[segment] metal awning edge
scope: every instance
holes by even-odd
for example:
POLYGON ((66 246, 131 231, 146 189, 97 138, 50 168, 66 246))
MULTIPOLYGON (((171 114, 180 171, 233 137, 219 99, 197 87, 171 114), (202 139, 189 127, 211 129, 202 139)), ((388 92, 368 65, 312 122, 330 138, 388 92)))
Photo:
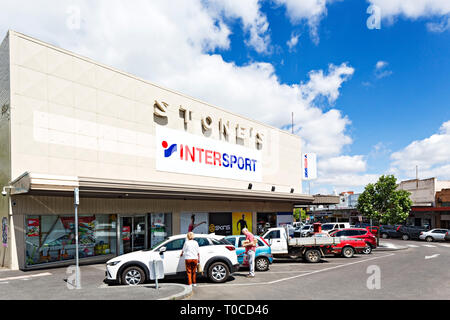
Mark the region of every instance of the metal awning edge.
POLYGON ((275 202, 286 202, 308 204, 314 202, 314 197, 309 195, 249 190, 244 190, 228 188, 221 188, 176 184, 151 183, 139 181, 135 181, 81 177, 46 175, 31 173, 27 172, 10 183, 14 188, 10 194, 15 195, 24 194, 32 192, 73 192, 74 188, 79 188, 81 193, 100 196, 102 195, 115 195, 128 194, 132 196, 149 197, 155 198, 159 196, 166 198, 205 199, 251 200, 275 202))

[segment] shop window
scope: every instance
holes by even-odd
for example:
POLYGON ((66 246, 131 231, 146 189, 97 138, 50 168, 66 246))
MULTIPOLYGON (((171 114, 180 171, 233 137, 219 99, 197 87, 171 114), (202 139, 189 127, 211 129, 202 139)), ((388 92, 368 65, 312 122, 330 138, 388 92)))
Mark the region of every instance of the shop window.
MULTIPOLYGON (((26 216, 26 264, 30 266, 38 264, 68 260, 74 259, 76 254, 75 233, 75 221, 74 216, 26 216)), ((116 246, 117 242, 116 231, 116 215, 95 215, 91 216, 79 216, 79 257, 82 258, 112 254, 116 254, 116 246)))
POLYGON ((154 247, 158 244, 165 240, 172 235, 172 213, 151 213, 150 216, 150 247, 154 247))

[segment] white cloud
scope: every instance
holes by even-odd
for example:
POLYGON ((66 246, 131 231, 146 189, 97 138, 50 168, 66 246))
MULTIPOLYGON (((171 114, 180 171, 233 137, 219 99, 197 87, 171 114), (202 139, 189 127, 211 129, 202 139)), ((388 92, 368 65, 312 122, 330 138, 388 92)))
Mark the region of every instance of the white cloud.
POLYGON ((387 18, 397 16, 403 16, 407 18, 415 19, 420 17, 441 16, 445 15, 450 13, 450 1, 446 0, 367 0, 372 4, 380 7, 381 11, 382 18, 387 18))
POLYGON ((440 33, 450 29, 450 0, 366 0, 370 3, 380 8, 381 14, 381 18, 389 24, 393 24, 397 17, 401 17, 414 20, 421 18, 435 20, 430 22, 426 24, 428 31, 433 32, 440 33), (441 18, 441 21, 434 21, 441 18))
POLYGON ((292 33, 291 37, 286 43, 289 48, 290 52, 291 51, 297 46, 300 35, 301 34, 293 33, 292 33))
POLYGON ((378 61, 376 64, 376 69, 380 69, 386 66, 388 63, 384 61, 378 61))
POLYGON ((437 177, 441 179, 450 179, 450 121, 448 121, 443 123, 438 133, 422 140, 414 141, 404 148, 396 152, 391 155, 391 172, 394 172, 407 178, 414 178, 416 165, 419 167, 420 176, 423 178, 428 177, 437 177))
POLYGON ((364 156, 360 155, 354 156, 344 156, 332 157, 318 162, 318 170, 324 173, 332 172, 335 173, 353 173, 362 172, 366 171, 367 164, 364 158, 364 156))
POLYGON ((450 31, 450 17, 445 17, 447 18, 442 19, 442 21, 438 23, 432 22, 430 22, 426 24, 428 31, 437 33, 441 33, 446 31, 450 31))
POLYGON ((355 70, 351 67, 346 64, 348 63, 344 63, 339 66, 337 66, 330 64, 329 67, 329 74, 325 76, 323 70, 313 71, 309 73, 310 78, 309 82, 300 86, 302 94, 306 101, 311 102, 316 98, 320 96, 326 97, 329 103, 333 103, 337 100, 342 83, 349 79, 353 74, 355 70))
POLYGON ((280 5, 284 5, 286 8, 286 12, 292 24, 299 24, 306 21, 310 29, 310 34, 313 41, 317 44, 319 41, 318 30, 318 26, 322 18, 327 15, 327 11, 326 4, 335 1, 333 0, 273 0, 276 4, 280 5))
MULTIPOLYGON (((3 3, 0 13, 0 31, 5 32, 9 28, 22 32, 139 76, 161 85, 184 93, 253 119, 279 127, 290 125, 291 111, 295 113, 295 132, 301 135, 304 151, 316 152, 321 160, 335 157, 337 161, 345 162, 347 158, 339 158, 345 147, 353 142, 346 131, 351 122, 341 111, 332 108, 325 111, 317 102, 322 98, 331 105, 338 99, 343 83, 353 75, 354 70, 349 64, 329 65, 327 70, 314 70, 309 73, 309 80, 298 84, 285 84, 277 77, 273 64, 265 62, 251 62, 243 66, 224 61, 221 55, 211 53, 215 48, 229 49, 231 29, 228 19, 241 19, 243 29, 250 33, 248 44, 264 50, 269 43, 265 37, 267 29, 264 18, 260 13, 257 1, 220 3, 210 0, 206 6, 202 0, 159 1, 136 0, 131 3, 117 0, 77 1, 81 14, 81 27, 78 31, 67 28, 67 5, 60 1, 43 0, 38 3, 21 0, 8 0, 3 3), (252 12, 239 12, 239 8, 247 8, 252 12)), ((341 178, 350 179, 347 183, 359 181, 352 176, 345 176, 340 172, 341 178)), ((328 173, 332 175, 336 172, 329 163, 328 173)), ((363 162, 354 156, 361 168, 363 162)), ((334 181, 338 185, 345 180, 334 181)))
POLYGON ((216 15, 230 18, 239 19, 242 21, 243 29, 250 34, 250 38, 247 42, 247 44, 255 49, 259 53, 268 51, 270 43, 270 37, 268 33, 269 29, 269 24, 265 15, 260 10, 259 0, 248 0, 244 1, 240 0, 206 0, 205 3, 208 9, 216 15))
POLYGON ((386 69, 388 65, 388 62, 384 61, 378 61, 376 64, 374 73, 376 78, 379 79, 390 76, 393 72, 389 70, 386 69))

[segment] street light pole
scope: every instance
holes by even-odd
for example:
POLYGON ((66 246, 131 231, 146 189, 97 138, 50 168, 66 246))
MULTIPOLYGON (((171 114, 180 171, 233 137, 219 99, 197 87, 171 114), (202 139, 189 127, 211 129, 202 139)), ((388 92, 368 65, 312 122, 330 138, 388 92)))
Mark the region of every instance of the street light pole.
POLYGON ((75 188, 74 191, 74 196, 75 220, 75 232, 76 252, 76 270, 75 277, 76 275, 75 284, 75 288, 77 289, 81 289, 80 281, 79 266, 79 246, 78 225, 78 216, 79 196, 79 188, 75 188))

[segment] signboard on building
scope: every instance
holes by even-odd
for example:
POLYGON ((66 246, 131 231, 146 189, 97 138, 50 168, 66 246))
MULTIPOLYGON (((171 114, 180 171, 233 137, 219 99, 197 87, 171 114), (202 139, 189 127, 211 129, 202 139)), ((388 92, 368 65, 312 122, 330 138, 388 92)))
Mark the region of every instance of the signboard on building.
POLYGON ((229 236, 227 235, 232 235, 232 214, 230 213, 210 213, 209 216, 209 233, 214 233, 218 235, 229 236))
POLYGON ((247 148, 242 146, 203 137, 198 135, 194 135, 184 132, 161 127, 156 127, 156 170, 161 171, 205 176, 221 178, 231 178, 240 180, 262 182, 262 158, 260 150, 247 148))
POLYGON ((316 160, 317 158, 315 153, 306 153, 302 155, 302 179, 305 180, 312 180, 317 179, 317 167, 316 160))

